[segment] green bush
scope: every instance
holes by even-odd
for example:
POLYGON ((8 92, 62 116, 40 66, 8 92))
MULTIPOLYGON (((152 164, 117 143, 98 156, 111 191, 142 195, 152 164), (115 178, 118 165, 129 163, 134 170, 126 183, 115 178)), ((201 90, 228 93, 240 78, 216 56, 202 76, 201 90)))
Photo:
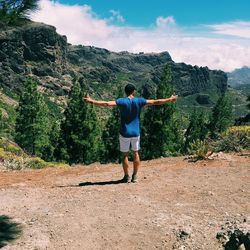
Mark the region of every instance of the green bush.
POLYGON ((62 168, 69 167, 69 165, 63 163, 51 162, 47 162, 38 157, 32 157, 26 154, 18 145, 6 138, 2 137, 1 139, 0 137, 0 157, 1 165, 4 169, 11 170, 21 170, 27 168, 35 169, 39 169, 49 167, 53 167, 62 168))
POLYGON ((24 151, 17 145, 13 142, 9 140, 6 138, 2 137, 1 139, 0 137, 0 148, 1 148, 6 152, 13 153, 15 155, 20 156, 25 155, 24 151))
POLYGON ((26 164, 27 168, 36 169, 40 169, 45 168, 48 164, 40 158, 36 157, 35 158, 31 158, 27 159, 26 164))
POLYGON ((191 155, 193 155, 194 159, 199 160, 205 159, 207 155, 209 148, 209 146, 207 140, 199 140, 199 139, 194 141, 189 144, 188 153, 191 155))
POLYGON ((249 150, 250 148, 250 126, 233 126, 235 127, 230 127, 221 137, 218 141, 215 142, 214 147, 214 151, 219 152, 217 151, 230 152, 239 152, 245 149, 249 150))
POLYGON ((24 153, 22 149, 14 145, 9 144, 9 145, 6 146, 5 151, 12 153, 19 156, 23 155, 24 153))

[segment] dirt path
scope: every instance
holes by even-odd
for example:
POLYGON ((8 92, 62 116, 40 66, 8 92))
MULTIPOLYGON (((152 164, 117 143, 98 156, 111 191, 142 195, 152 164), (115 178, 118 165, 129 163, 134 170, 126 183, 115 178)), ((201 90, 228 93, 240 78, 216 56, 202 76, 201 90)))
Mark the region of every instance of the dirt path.
POLYGON ((0 172, 0 215, 6 215, 12 217, 14 221, 22 224, 22 234, 20 238, 4 247, 4 250, 52 249, 83 250, 124 249, 198 249, 206 249, 210 250, 223 249, 221 244, 216 238, 217 233, 229 226, 241 227, 249 231, 250 223, 250 174, 250 158, 231 155, 227 155, 214 160, 192 163, 182 158, 167 158, 142 163, 139 184, 112 184, 112 181, 117 180, 122 177, 121 167, 117 165, 103 165, 81 166, 69 169, 52 169, 12 172, 0 172), (79 182, 86 185, 79 187, 79 182))

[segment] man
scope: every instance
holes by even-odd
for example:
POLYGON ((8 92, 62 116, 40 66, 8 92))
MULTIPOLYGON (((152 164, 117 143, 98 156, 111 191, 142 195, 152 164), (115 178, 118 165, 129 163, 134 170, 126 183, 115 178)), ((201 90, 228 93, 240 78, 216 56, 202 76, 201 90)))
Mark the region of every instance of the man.
POLYGON ((125 87, 126 98, 120 98, 115 101, 98 101, 93 99, 89 97, 84 98, 85 102, 98 106, 105 107, 114 107, 118 106, 120 108, 121 122, 119 139, 120 143, 120 150, 123 154, 122 167, 123 165, 124 176, 121 181, 126 183, 130 182, 130 178, 128 170, 129 169, 128 154, 131 146, 133 153, 134 151, 133 164, 133 172, 131 182, 137 182, 137 175, 140 164, 139 149, 140 151, 140 117, 141 109, 145 106, 157 105, 161 105, 170 102, 175 102, 179 96, 173 95, 169 98, 152 100, 147 100, 141 97, 135 97, 135 93, 136 89, 134 85, 128 83, 125 87))

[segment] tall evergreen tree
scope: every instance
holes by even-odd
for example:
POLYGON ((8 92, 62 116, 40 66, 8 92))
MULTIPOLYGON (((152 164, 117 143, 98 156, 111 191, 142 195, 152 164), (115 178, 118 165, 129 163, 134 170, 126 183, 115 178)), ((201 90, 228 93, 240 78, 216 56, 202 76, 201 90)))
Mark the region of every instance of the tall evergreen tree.
POLYGON ((41 93, 38 92, 37 87, 37 83, 32 80, 33 79, 28 79, 25 84, 23 92, 20 98, 19 105, 17 109, 17 114, 15 132, 15 139, 18 144, 25 150, 33 155, 39 156, 45 159, 50 146, 49 134, 51 129, 50 125, 49 116, 49 111, 47 106, 41 93))
POLYGON ((247 99, 248 105, 247 103, 247 107, 250 111, 250 95, 248 95, 247 99))
MULTIPOLYGON (((102 134, 103 148, 102 157, 101 161, 104 162, 115 162, 119 161, 120 154, 119 147, 119 142, 118 137, 120 125, 120 113, 118 108, 113 108, 112 113, 107 122, 102 134)), ((119 98, 123 96, 123 92, 121 86, 119 86, 118 89, 116 96, 119 98)))
POLYGON ((226 130, 232 123, 232 103, 228 96, 224 94, 218 99, 218 100, 212 111, 212 114, 210 120, 209 129, 210 127, 211 136, 212 138, 216 138, 219 134, 220 133, 226 130))
POLYGON ((39 0, 0 0, 0 20, 9 25, 13 25, 20 24, 22 21, 27 20, 28 17, 31 12, 37 10, 38 8, 38 4, 39 0))
MULTIPOLYGON (((169 153, 173 153, 181 150, 181 135, 178 124, 174 119, 173 116, 175 109, 175 103, 169 103, 164 105, 159 106, 155 106, 149 107, 145 113, 143 121, 142 134, 142 158, 147 159, 157 158, 163 156, 165 156, 169 153)), ((170 97, 173 93, 173 85, 172 80, 171 69, 170 65, 167 65, 164 70, 161 82, 158 86, 156 94, 156 98, 158 99, 170 97)))
MULTIPOLYGON (((235 123, 233 124, 237 126, 242 125, 246 125, 250 124, 250 112, 249 112, 244 116, 242 116, 236 119, 235 118, 235 123)), ((246 106, 250 111, 250 96, 249 94, 246 101, 248 102, 246 106)))
POLYGON ((190 145, 190 143, 195 142, 193 141, 199 140, 203 141, 207 136, 208 132, 208 126, 204 112, 199 112, 196 110, 194 110, 189 119, 190 120, 189 125, 185 133, 184 138, 185 136, 184 152, 187 152, 190 145))
POLYGON ((51 116, 50 117, 50 124, 49 141, 49 147, 47 147, 46 154, 46 160, 51 161, 55 161, 57 160, 56 153, 57 150, 60 146, 59 142, 60 136, 60 121, 55 119, 55 117, 51 116))
POLYGON ((95 110, 95 108, 91 105, 86 104, 83 100, 83 97, 87 95, 81 88, 80 84, 76 81, 75 81, 69 96, 70 100, 68 105, 64 112, 65 118, 62 122, 61 127, 61 138, 62 146, 59 154, 62 160, 66 160, 70 163, 84 163, 89 164, 95 161, 99 160, 100 133, 100 127, 95 110))

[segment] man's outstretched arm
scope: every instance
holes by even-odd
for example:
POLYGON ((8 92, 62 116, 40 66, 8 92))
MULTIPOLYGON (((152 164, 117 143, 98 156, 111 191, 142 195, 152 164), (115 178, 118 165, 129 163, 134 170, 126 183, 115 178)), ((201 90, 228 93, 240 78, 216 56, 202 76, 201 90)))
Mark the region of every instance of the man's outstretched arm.
POLYGON ((88 103, 92 104, 96 106, 105 107, 116 107, 117 105, 115 101, 98 101, 93 99, 88 96, 84 98, 83 98, 86 103, 88 103))
POLYGON ((147 100, 146 105, 147 106, 160 105, 170 102, 175 102, 177 100, 178 96, 177 95, 173 95, 169 98, 161 99, 155 99, 147 100))

